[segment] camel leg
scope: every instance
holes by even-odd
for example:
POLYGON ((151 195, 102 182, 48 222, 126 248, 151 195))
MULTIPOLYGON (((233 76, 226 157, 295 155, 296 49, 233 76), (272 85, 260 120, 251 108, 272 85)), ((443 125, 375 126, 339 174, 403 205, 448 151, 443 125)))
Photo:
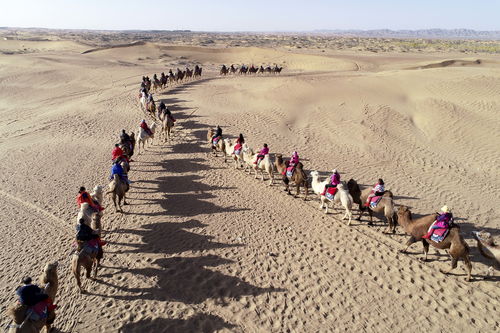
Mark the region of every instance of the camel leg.
POLYGON ((77 261, 79 261, 79 258, 75 256, 72 259, 72 271, 77 283, 77 286, 81 294, 83 291, 81 285, 81 264, 77 261))
POLYGON ((403 249, 399 251, 402 253, 407 253, 407 251, 410 246, 417 241, 414 236, 411 236, 408 240, 405 245, 407 246, 403 249))
POLYGON ((451 271, 457 267, 457 265, 458 259, 454 257, 452 257, 451 262, 451 267, 447 270, 441 270, 440 268, 440 270, 443 274, 447 274, 451 272, 451 271))
POLYGON ((273 171, 271 169, 271 171, 267 173, 269 173, 270 181, 269 186, 272 186, 273 184, 274 177, 273 175, 273 171))
POLYGON ((363 214, 365 209, 360 204, 359 215, 357 219, 359 221, 361 221, 361 218, 363 214))
POLYGON ((126 193, 124 193, 123 198, 123 203, 124 205, 128 205, 128 203, 126 201, 126 193))
POLYGON ((264 181, 264 170, 261 169, 260 172, 261 170, 261 180, 264 181))
POLYGON ((114 192, 112 197, 116 213, 117 211, 118 213, 121 209, 121 206, 119 210, 119 206, 120 202, 118 202, 118 207, 117 204, 116 199, 116 195, 114 192))
POLYGON ((472 265, 468 254, 464 254, 463 258, 465 265, 465 266, 467 273, 466 281, 470 283, 472 270, 472 265))
POLYGON ((424 256, 423 261, 427 261, 428 254, 429 250, 429 243, 424 239, 422 239, 422 242, 424 250, 424 256))

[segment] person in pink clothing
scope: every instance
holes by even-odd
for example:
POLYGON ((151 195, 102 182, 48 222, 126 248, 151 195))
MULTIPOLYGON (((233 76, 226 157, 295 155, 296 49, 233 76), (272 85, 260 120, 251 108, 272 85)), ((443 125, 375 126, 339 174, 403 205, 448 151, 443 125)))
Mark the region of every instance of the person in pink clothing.
POLYGON ((264 144, 263 147, 258 153, 256 161, 253 163, 258 165, 258 164, 265 156, 265 155, 269 154, 269 149, 267 144, 264 144))
POLYGON ((374 186, 370 194, 369 195, 365 204, 366 207, 370 207, 370 204, 374 197, 376 197, 383 196, 385 191, 385 184, 383 180, 381 179, 379 179, 377 183, 374 186))
POLYGON ((328 189, 331 188, 336 188, 339 183, 340 185, 340 175, 336 169, 334 169, 332 170, 332 174, 330 177, 330 183, 326 185, 325 184, 325 188, 322 194, 323 195, 325 195, 328 189))
POLYGON ((299 162, 299 156, 297 152, 295 151, 294 151, 291 158, 289 162, 289 167, 295 167, 299 162))

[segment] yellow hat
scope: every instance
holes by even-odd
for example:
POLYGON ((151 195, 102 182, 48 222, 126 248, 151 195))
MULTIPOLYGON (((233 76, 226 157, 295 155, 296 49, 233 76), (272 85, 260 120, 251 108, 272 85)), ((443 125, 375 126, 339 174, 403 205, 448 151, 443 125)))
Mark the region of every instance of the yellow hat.
POLYGON ((449 212, 449 209, 447 205, 444 205, 441 209, 442 212, 447 213, 449 212))

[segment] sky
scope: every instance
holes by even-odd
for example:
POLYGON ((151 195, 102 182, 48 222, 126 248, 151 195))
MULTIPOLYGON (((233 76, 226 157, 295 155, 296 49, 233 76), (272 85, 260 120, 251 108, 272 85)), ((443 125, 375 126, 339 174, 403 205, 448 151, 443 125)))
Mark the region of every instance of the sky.
POLYGON ((205 31, 309 31, 321 29, 359 29, 363 30, 378 29, 423 29, 438 28, 447 29, 462 28, 480 30, 500 30, 500 0, 357 0, 255 0, 251 1, 231 0, 148 0, 0 0, 0 26, 77 29, 124 30, 182 30, 205 31))

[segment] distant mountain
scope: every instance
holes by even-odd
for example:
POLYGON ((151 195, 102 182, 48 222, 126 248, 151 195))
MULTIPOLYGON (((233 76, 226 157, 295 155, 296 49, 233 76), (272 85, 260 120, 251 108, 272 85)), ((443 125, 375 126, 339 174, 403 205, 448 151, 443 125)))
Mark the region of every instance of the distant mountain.
POLYGON ((479 31, 468 29, 435 29, 413 30, 392 30, 388 29, 368 30, 314 30, 313 33, 337 35, 342 36, 349 36, 383 38, 420 38, 465 39, 477 39, 500 40, 500 31, 479 31))

